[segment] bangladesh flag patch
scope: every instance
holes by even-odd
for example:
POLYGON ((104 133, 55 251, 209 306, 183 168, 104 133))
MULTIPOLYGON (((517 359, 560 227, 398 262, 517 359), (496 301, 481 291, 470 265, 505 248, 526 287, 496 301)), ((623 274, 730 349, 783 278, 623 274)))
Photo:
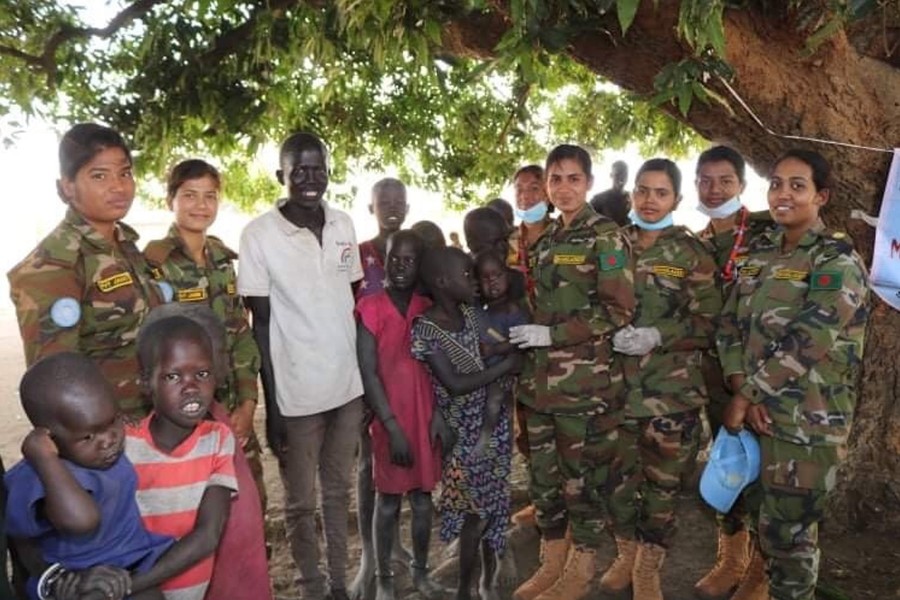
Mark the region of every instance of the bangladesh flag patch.
POLYGON ((842 288, 842 274, 838 272, 826 271, 818 271, 812 273, 810 280, 811 290, 836 290, 842 288))
POLYGON ((599 264, 601 271, 608 271, 622 269, 625 265, 625 255, 623 251, 619 250, 617 250, 610 252, 604 252, 600 254, 599 260, 599 264))

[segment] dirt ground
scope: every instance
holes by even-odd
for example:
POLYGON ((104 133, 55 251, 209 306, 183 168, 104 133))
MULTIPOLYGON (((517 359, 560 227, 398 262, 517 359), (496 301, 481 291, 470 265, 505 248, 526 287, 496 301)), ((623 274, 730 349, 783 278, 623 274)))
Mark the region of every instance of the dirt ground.
MULTIPOLYGON (((839 533, 828 528, 827 523, 822 532, 823 555, 819 599, 824 600, 883 600, 900 597, 900 548, 894 536, 878 531, 839 533)), ((693 597, 691 588, 715 559, 714 517, 695 493, 683 494, 680 513, 679 531, 664 567, 664 590, 669 600, 686 600, 693 597)), ((19 445, 29 427, 18 401, 17 388, 24 366, 14 313, 10 307, 0 310, 0 390, 4 399, 0 404, 0 454, 7 467, 20 458, 19 445)), ((293 584, 294 570, 290 553, 283 535, 282 490, 273 457, 267 453, 265 465, 270 500, 267 518, 267 527, 272 547, 270 570, 278 600, 292 600, 298 597, 293 584)), ((516 529, 509 535, 514 569, 506 569, 503 597, 508 598, 517 581, 524 580, 537 566, 538 536, 535 530, 516 529)), ((526 498, 524 468, 517 458, 513 476, 513 497, 517 508, 525 504, 526 498)), ((348 515, 351 533, 350 548, 351 581, 360 553, 354 507, 348 515)), ((409 576, 397 565, 399 599, 421 600, 412 589, 409 576)), ((445 548, 434 534, 431 565, 440 565, 445 557, 445 548)), ((606 565, 612 560, 614 547, 611 540, 599 549, 599 565, 606 565)), ((451 563, 450 568, 442 568, 437 580, 448 588, 453 587, 455 574, 451 563)), ((408 535, 408 509, 404 509, 404 536, 408 535)), ((590 598, 602 600, 608 597, 598 591, 590 598)), ((262 414, 258 414, 257 427, 262 432, 262 414)))

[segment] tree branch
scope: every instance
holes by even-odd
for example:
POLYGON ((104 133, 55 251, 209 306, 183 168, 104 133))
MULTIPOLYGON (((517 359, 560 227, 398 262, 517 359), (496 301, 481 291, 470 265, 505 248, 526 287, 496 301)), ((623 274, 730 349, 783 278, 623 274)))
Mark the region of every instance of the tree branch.
POLYGON ((0 53, 20 59, 29 66, 45 73, 47 77, 47 84, 52 90, 57 69, 56 54, 60 46, 75 39, 93 37, 108 38, 137 19, 149 12, 153 7, 164 2, 166 0, 136 0, 111 19, 107 26, 103 28, 87 27, 76 27, 69 25, 63 25, 47 39, 40 55, 30 54, 13 47, 5 46, 0 46, 0 53))

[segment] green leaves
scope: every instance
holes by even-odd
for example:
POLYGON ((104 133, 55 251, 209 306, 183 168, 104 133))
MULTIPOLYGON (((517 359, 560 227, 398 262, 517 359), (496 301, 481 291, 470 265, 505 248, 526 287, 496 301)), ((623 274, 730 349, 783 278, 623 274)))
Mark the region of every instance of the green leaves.
POLYGON ((626 34, 636 15, 640 0, 619 0, 616 2, 617 10, 617 14, 623 36, 626 34))

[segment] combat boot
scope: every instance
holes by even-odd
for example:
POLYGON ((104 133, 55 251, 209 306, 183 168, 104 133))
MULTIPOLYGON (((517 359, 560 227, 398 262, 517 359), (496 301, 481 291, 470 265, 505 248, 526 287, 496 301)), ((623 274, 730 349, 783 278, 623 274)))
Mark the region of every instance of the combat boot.
POLYGON ((724 600, 730 597, 741 581, 750 561, 749 552, 749 534, 746 530, 742 530, 732 535, 728 535, 719 528, 718 533, 718 545, 716 562, 712 569, 700 580, 695 584, 694 589, 696 595, 704 600, 724 600))
POLYGON ((639 543, 632 573, 632 600, 663 600, 660 581, 660 572, 666 556, 666 549, 659 545, 648 543, 639 543))
POLYGON ((540 564, 537 570, 530 578, 517 588, 513 595, 514 600, 533 600, 544 591, 552 587, 561 576, 564 570, 570 545, 570 541, 566 537, 550 540, 542 539, 540 551, 540 564))
POLYGON ((569 552, 568 558, 562 575, 553 586, 539 595, 535 600, 579 600, 587 596, 596 571, 596 553, 594 549, 581 546, 573 546, 569 552))
POLYGON ((757 543, 752 543, 750 549, 750 557, 749 564, 731 600, 770 600, 769 591, 769 580, 766 571, 765 559, 757 543))
POLYGON ((513 514, 510 521, 515 525, 521 527, 536 527, 536 510, 535 505, 531 504, 513 514))
POLYGON ((602 576, 600 582, 600 588, 606 592, 616 594, 625 590, 632 585, 632 573, 638 546, 637 542, 633 539, 621 538, 616 535, 617 556, 613 562, 602 576))

